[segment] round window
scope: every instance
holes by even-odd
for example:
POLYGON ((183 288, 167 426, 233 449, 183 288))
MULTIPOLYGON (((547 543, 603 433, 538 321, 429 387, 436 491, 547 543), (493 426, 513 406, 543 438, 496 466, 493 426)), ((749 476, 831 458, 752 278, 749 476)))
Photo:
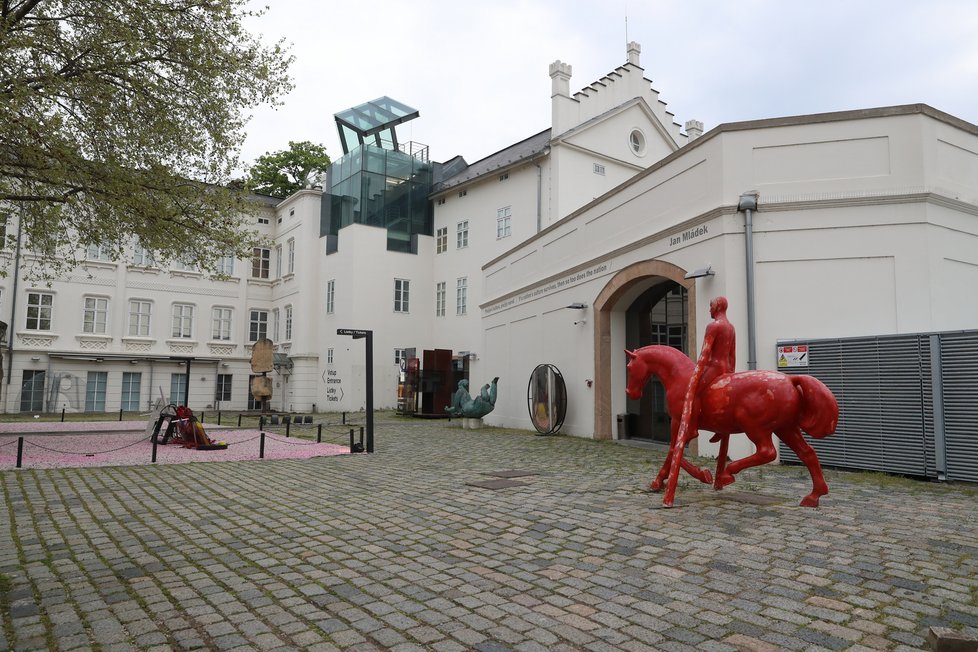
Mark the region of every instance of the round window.
POLYGON ((644 135, 640 130, 636 129, 630 133, 629 142, 630 147, 634 154, 638 156, 642 156, 645 154, 646 144, 646 140, 644 135))

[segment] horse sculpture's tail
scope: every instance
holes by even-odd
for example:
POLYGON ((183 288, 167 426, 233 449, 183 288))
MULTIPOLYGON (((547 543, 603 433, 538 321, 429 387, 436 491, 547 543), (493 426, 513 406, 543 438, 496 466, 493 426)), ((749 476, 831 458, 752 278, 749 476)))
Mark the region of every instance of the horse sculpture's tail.
POLYGON ((827 386, 814 377, 805 375, 792 375, 791 381, 802 396, 802 411, 799 425, 810 435, 817 438, 823 438, 835 432, 837 426, 839 411, 837 400, 827 386))

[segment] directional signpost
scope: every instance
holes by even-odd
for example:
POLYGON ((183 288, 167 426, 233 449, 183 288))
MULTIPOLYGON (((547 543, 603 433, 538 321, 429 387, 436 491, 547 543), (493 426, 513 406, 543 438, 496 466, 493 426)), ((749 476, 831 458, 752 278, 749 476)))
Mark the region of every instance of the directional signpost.
POLYGON ((337 329, 337 335, 350 336, 354 339, 366 339, 365 356, 366 378, 366 441, 365 452, 370 453, 374 452, 373 387, 373 353, 372 349, 373 339, 373 331, 360 329, 337 329))

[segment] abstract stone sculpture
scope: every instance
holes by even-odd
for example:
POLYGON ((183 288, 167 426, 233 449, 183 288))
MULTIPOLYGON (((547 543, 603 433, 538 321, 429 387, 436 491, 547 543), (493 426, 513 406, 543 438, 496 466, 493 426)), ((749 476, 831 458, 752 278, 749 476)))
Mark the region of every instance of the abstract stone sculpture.
POLYGON ((498 376, 489 383, 483 386, 479 395, 474 400, 469 394, 467 380, 459 380, 458 388, 453 397, 452 405, 445 407, 446 412, 453 417, 480 418, 493 411, 496 401, 498 376))
POLYGON ((801 501, 801 506, 818 507, 819 497, 828 493, 817 455, 801 434, 802 429, 814 437, 823 438, 835 432, 838 418, 838 404, 830 390, 819 379, 804 375, 789 375, 771 371, 751 371, 734 373, 734 330, 726 318, 727 300, 720 296, 710 303, 713 322, 708 326, 700 356, 696 364, 680 351, 671 347, 654 345, 631 351, 626 350, 628 379, 626 392, 631 399, 640 399, 645 383, 655 374, 665 387, 667 407, 672 420, 670 452, 650 488, 660 491, 664 478, 668 480, 663 505, 669 508, 673 504, 680 466, 703 483, 711 483, 718 490, 734 481, 734 475, 743 469, 775 461, 776 455, 772 433, 789 446, 806 466, 812 477, 813 491, 801 501), (711 441, 722 442, 714 481, 709 470, 695 467, 682 458, 686 443, 698 435, 698 428, 717 433, 711 441), (727 435, 744 432, 757 448, 754 454, 726 465, 727 435))

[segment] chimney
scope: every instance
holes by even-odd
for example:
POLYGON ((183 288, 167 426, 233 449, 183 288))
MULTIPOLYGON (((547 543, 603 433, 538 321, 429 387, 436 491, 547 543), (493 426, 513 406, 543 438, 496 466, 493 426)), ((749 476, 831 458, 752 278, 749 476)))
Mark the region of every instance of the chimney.
POLYGON ((555 60, 549 67, 549 74, 552 80, 552 97, 559 96, 569 97, 569 82, 572 72, 572 68, 570 64, 563 63, 559 60, 555 60))
POLYGON ((632 41, 627 44, 627 53, 628 63, 640 67, 640 56, 641 48, 640 44, 634 41, 632 41))
POLYGON ((704 127, 703 122, 696 120, 688 120, 685 124, 685 130, 690 142, 698 138, 702 135, 704 127))

